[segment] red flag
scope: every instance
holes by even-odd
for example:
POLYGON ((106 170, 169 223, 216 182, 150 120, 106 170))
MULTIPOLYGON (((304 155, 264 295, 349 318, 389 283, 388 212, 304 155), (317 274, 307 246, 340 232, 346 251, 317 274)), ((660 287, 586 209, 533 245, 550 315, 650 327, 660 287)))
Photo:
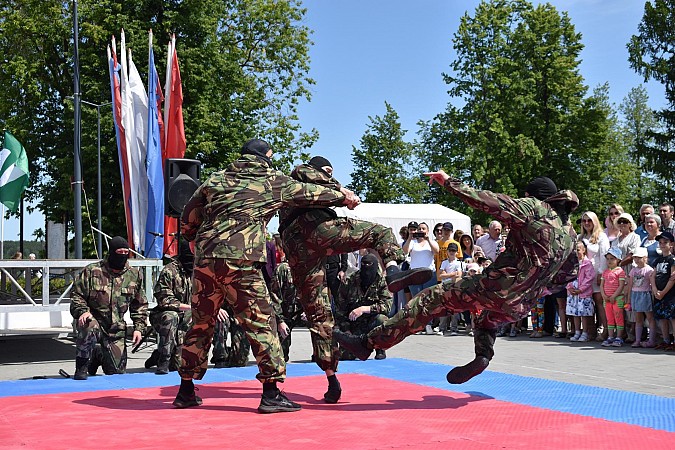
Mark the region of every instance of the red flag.
MULTIPOLYGON (((169 108, 165 113, 166 119, 164 125, 165 133, 165 137, 162 155, 163 164, 167 158, 183 158, 185 154, 186 146, 182 108, 183 96, 181 79, 177 54, 175 47, 175 36, 173 36, 172 41, 169 45, 171 69, 166 71, 169 76, 165 90, 167 101, 164 106, 169 108)), ((173 256, 177 254, 177 240, 168 237, 178 231, 178 220, 165 215, 165 254, 173 256)))

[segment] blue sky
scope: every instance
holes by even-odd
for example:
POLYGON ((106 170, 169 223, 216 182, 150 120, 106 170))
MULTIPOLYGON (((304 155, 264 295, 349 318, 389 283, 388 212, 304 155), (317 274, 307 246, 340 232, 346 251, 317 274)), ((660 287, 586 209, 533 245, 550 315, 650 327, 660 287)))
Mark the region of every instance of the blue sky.
MULTIPOLYGON (((409 141, 415 140, 418 120, 428 120, 444 110, 449 100, 441 73, 448 72, 453 58, 452 37, 458 27, 461 16, 468 10, 471 15, 480 1, 474 0, 306 0, 302 3, 308 10, 303 24, 312 29, 311 68, 310 76, 315 80, 311 102, 302 102, 299 109, 300 122, 307 131, 315 127, 321 136, 310 153, 327 157, 333 163, 335 176, 346 185, 350 181, 352 146, 357 146, 370 121, 368 117, 385 115, 385 100, 397 111, 409 141)), ((611 100, 618 105, 631 88, 641 84, 643 80, 628 66, 626 44, 636 31, 643 14, 644 2, 640 0, 552 0, 552 4, 559 10, 568 12, 585 46, 582 53, 581 73, 590 88, 609 81, 611 100)), ((663 88, 658 83, 648 83, 651 107, 658 108, 665 106, 663 88)), ((25 236, 28 240, 35 228, 43 227, 43 216, 36 214, 26 218, 25 236)), ((17 219, 10 219, 5 222, 5 239, 17 239, 19 226, 17 219)))

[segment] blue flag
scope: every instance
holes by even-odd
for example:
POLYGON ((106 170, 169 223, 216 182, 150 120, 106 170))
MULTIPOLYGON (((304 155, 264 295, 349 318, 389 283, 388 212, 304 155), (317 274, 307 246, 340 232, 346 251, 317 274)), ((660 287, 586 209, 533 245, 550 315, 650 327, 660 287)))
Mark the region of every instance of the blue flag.
POLYGON ((162 119, 160 114, 163 97, 161 87, 154 60, 154 52, 152 48, 152 34, 150 34, 149 69, 148 118, 148 128, 146 167, 148 178, 148 212, 146 225, 145 248, 145 256, 149 258, 161 258, 163 254, 164 240, 164 183, 162 161, 162 119))

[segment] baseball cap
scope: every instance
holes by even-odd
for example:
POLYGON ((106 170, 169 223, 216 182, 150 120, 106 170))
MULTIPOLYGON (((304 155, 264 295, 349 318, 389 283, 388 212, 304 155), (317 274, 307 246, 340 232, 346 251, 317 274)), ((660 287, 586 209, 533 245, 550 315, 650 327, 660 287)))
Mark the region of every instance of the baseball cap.
POLYGON ((419 226, 418 222, 414 221, 412 221, 408 223, 408 228, 419 228, 419 226))
POLYGON ((617 247, 610 247, 606 253, 605 255, 607 255, 609 254, 613 256, 617 259, 621 260, 622 259, 622 255, 621 250, 617 247))
POLYGON ((635 249, 633 253, 633 257, 646 257, 648 256, 648 252, 646 247, 639 247, 635 249))
POLYGON ((450 222, 444 222, 442 228, 444 229, 453 230, 454 228, 452 223, 450 222))
POLYGON ((660 233, 656 238, 657 241, 663 238, 667 239, 671 242, 675 242, 675 238, 672 233, 667 231, 664 231, 660 233))

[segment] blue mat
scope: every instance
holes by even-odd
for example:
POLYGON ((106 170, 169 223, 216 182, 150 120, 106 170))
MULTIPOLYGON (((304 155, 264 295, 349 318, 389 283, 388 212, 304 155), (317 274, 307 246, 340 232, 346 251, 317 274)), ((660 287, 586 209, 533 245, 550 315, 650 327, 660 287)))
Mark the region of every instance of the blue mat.
MULTIPOLYGON (((675 399, 636 393, 487 371, 463 385, 449 385, 444 377, 452 366, 395 358, 382 361, 346 361, 340 363, 340 373, 354 373, 374 376, 423 385, 454 392, 460 392, 472 395, 493 398, 497 400, 647 427, 675 433, 675 399)), ((162 377, 150 372, 91 377, 86 381, 76 381, 64 378, 52 379, 9 381, 0 382, 0 397, 14 397, 31 395, 130 389, 179 385, 179 378, 175 372, 162 377)), ((258 371, 256 365, 241 368, 209 369, 201 383, 213 383, 246 381, 254 379, 258 371)), ((287 376, 292 377, 323 375, 322 371, 313 363, 287 365, 287 376)))

